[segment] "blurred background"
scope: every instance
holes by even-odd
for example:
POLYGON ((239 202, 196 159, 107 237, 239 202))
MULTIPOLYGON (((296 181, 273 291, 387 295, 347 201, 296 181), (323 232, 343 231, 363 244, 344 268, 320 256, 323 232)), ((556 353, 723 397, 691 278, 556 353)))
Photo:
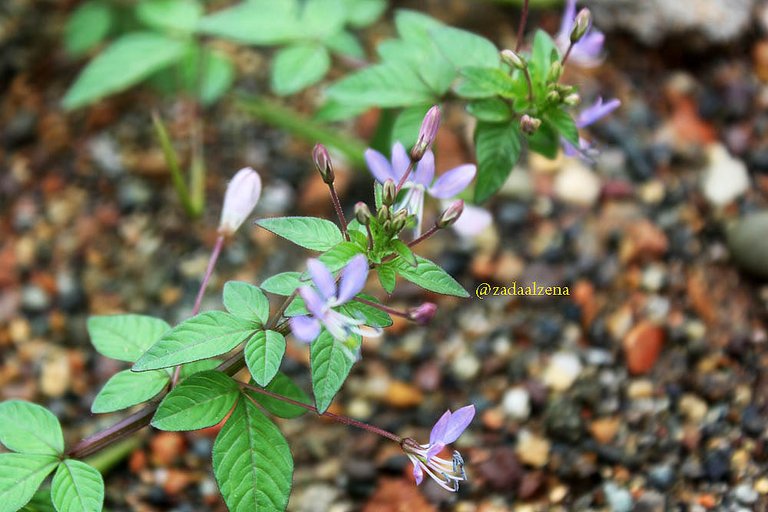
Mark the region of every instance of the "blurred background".
MULTIPOLYGON (((620 98, 622 107, 589 130, 599 152, 592 164, 560 155, 554 160, 525 154, 499 193, 483 205, 494 215, 494 225, 469 240, 444 232, 423 245, 421 253, 440 263, 470 291, 483 282, 504 286, 532 283, 569 286, 569 297, 436 298, 404 282, 387 302, 403 308, 431 299, 440 306, 436 319, 427 327, 398 322, 381 338, 365 340, 362 356, 331 409, 426 442, 432 424, 447 409, 475 403, 478 417, 456 444, 466 459, 469 482, 453 495, 429 481, 416 488, 407 459, 396 444, 310 415, 280 422, 296 461, 291 511, 637 511, 768 510, 768 335, 766 325, 768 251, 768 3, 754 0, 591 0, 596 27, 607 34, 603 65, 566 71, 585 98, 620 98)), ((383 113, 373 109, 342 123, 307 121, 322 102, 324 86, 373 57, 377 43, 393 35, 396 9, 414 9, 491 39, 500 48, 513 48, 521 2, 453 0, 392 1, 365 26, 353 27, 364 57, 334 58, 324 79, 292 95, 282 94, 269 70, 275 48, 217 41, 211 43, 231 66, 225 89, 212 102, 164 88, 162 76, 79 108, 63 109, 62 99, 103 38, 121 31, 132 2, 115 1, 104 33, 94 42, 78 41, 71 17, 84 4, 69 0, 5 0, 0 7, 0 397, 35 401, 49 407, 62 421, 68 446, 122 417, 90 414, 90 404, 103 383, 127 365, 97 355, 84 327, 87 315, 126 312, 153 314, 175 323, 188 316, 216 234, 225 183, 240 168, 250 164, 261 173, 265 189, 255 215, 334 215, 326 188, 313 168, 310 153, 318 134, 334 133, 350 146, 336 157, 337 183, 345 208, 370 197, 370 174, 350 153, 374 143, 383 113), (202 160, 207 171, 195 190, 207 200, 189 208, 179 198, 153 126, 152 110, 163 119, 184 173, 202 160), (243 96, 259 99, 260 108, 244 108, 243 96)), ((109 510, 180 511, 225 510, 209 465, 215 428, 189 434, 145 431, 103 461, 109 510)), ((265 231, 245 226, 224 251, 202 309, 221 308, 220 289, 228 279, 258 282, 275 272, 301 269, 307 255, 265 231)), ((438 172, 473 160, 472 121, 459 105, 447 106, 436 149, 438 172)), ((562 2, 533 2, 527 32, 539 27, 554 35, 560 24, 562 2)), ((282 368, 310 390, 307 349, 293 344, 282 368)), ((213 1, 204 5, 207 12, 227 7, 231 2, 213 1)), ((92 28, 105 16, 97 13, 85 23, 92 28)))

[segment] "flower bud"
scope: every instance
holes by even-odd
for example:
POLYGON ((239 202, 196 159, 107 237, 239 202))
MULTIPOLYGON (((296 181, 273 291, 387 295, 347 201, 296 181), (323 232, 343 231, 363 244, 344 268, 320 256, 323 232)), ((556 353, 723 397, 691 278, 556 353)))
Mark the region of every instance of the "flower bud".
POLYGON ((371 212, 368 206, 363 202, 356 202, 354 209, 354 213, 357 220, 361 225, 365 226, 369 225, 372 218, 371 212))
POLYGON ((549 91, 545 97, 545 98, 547 102, 553 104, 562 102, 561 101, 561 96, 557 91, 553 90, 549 91))
POLYGON ((388 206, 384 205, 382 205, 382 207, 378 210, 377 214, 377 218, 380 224, 381 223, 382 223, 390 218, 390 211, 388 206))
POLYGON ((557 82, 560 78, 562 74, 563 70, 563 66, 559 60, 555 60, 551 65, 547 77, 547 82, 557 82))
POLYGON ((578 42, 584 35, 587 31, 591 23, 591 11, 587 8, 583 8, 577 15, 574 21, 574 25, 570 35, 570 41, 574 43, 578 42))
POLYGON ((510 66, 514 68, 522 70, 526 68, 527 64, 524 58, 512 50, 510 49, 505 49, 500 52, 500 56, 502 60, 510 66))
POLYGON ((440 229, 442 229, 450 226, 456 222, 463 212, 464 206, 464 200, 458 200, 453 203, 445 210, 441 214, 436 223, 436 226, 440 229))
POLYGON ((433 143, 436 137, 440 123, 440 108, 436 105, 429 109, 424 118, 421 125, 416 143, 411 151, 411 159, 415 162, 420 161, 423 156, 433 143))
POLYGON ((324 145, 320 144, 316 144, 313 150, 313 157, 314 163, 322 178, 325 183, 330 184, 334 182, 335 177, 330 156, 324 145))
POLYGON ((529 114, 524 114, 520 120, 520 125, 521 131, 526 134, 530 135, 536 132, 536 130, 541 126, 541 120, 528 115, 529 114))
POLYGON ((397 193, 395 181, 391 179, 387 179, 383 184, 382 199, 382 204, 387 206, 391 206, 395 201, 397 193))
POLYGON ((262 186, 259 174, 250 167, 246 167, 237 172, 228 185, 225 194, 219 228, 220 233, 230 235, 236 232, 255 207, 260 197, 262 186))
POLYGON ((425 302, 419 306, 409 309, 408 314, 409 319, 421 325, 427 325, 434 317, 438 308, 435 303, 425 302))
POLYGON ((578 105, 581 101, 581 100, 580 96, 576 93, 572 93, 563 98, 563 103, 570 106, 574 106, 578 105))
POLYGON ((392 221, 388 219, 382 223, 382 228, 385 233, 392 233, 393 231, 392 221))
POLYGON ((392 217, 392 227, 393 231, 397 233, 401 231, 405 226, 407 221, 408 215, 407 211, 404 209, 399 211, 392 217))

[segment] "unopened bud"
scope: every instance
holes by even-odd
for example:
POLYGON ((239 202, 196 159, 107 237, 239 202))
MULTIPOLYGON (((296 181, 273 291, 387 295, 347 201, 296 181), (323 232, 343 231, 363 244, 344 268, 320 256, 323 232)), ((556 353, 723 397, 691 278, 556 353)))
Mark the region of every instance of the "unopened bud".
POLYGON ((541 124, 541 120, 524 113, 520 120, 520 127, 522 132, 529 135, 535 133, 541 124))
POLYGON ((574 25, 570 35, 570 41, 574 43, 578 42, 584 35, 587 31, 591 23, 591 11, 587 8, 583 8, 577 15, 574 21, 574 25))
POLYGON ((392 218, 392 228, 395 233, 400 232, 404 228, 407 221, 408 215, 407 211, 403 209, 398 211, 392 218))
POLYGON ((392 221, 390 220, 385 220, 382 224, 382 228, 384 232, 388 233, 392 233, 393 231, 392 221))
POLYGON ((578 105, 581 101, 581 99, 579 95, 575 93, 573 93, 568 95, 563 99, 563 103, 570 106, 574 106, 578 105))
POLYGON ((519 55, 511 49, 505 49, 500 52, 500 56, 503 61, 512 67, 518 69, 522 70, 526 68, 527 64, 524 58, 519 55))
POLYGON ((547 82, 557 82, 560 78, 562 74, 563 70, 563 66, 559 60, 555 60, 551 65, 547 77, 547 82))
POLYGON ((434 317, 438 308, 435 303, 425 302, 419 306, 408 310, 409 319, 421 325, 427 325, 434 317))
POLYGON ((383 184, 382 197, 382 204, 387 206, 391 206, 395 202, 397 191, 395 182, 391 179, 387 179, 383 184))
POLYGON ((369 225, 372 218, 371 212, 368 206, 363 202, 356 202, 354 209, 354 213, 357 220, 361 225, 365 226, 369 225))
POLYGON ((436 226, 441 229, 448 227, 455 223, 459 218, 463 212, 464 206, 464 200, 458 200, 453 203, 445 210, 441 214, 436 223, 436 226))
POLYGON ((428 110, 422 122, 419 132, 417 140, 411 151, 411 159, 415 162, 420 161, 426 152, 431 146, 436 138, 440 123, 440 112, 439 108, 436 104, 428 110))
POLYGON ((378 210, 377 214, 377 218, 380 224, 384 222, 390 218, 390 211, 388 206, 384 205, 378 210))
POLYGON ((219 233, 230 235, 234 233, 251 213, 257 204, 260 197, 262 186, 260 176, 252 168, 246 167, 237 172, 228 185, 225 194, 219 228, 219 233))
POLYGON ((557 91, 553 90, 549 92, 548 92, 545 98, 547 102, 553 104, 560 103, 561 99, 561 95, 557 91))
POLYGON ((321 175, 324 182, 328 184, 333 183, 335 178, 331 158, 325 146, 321 144, 316 144, 313 150, 313 158, 315 166, 321 175))

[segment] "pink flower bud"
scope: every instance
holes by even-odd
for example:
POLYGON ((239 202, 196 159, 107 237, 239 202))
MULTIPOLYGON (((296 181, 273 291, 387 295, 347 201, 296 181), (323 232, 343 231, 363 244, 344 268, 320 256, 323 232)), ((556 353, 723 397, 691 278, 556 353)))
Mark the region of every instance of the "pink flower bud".
POLYGON ((421 125, 416 143, 411 151, 411 157, 413 161, 419 162, 426 152, 431 146, 436 138, 440 123, 440 108, 436 105, 429 109, 424 118, 421 125))
POLYGON ((441 229, 448 227, 455 223, 459 218, 463 212, 464 206, 464 200, 458 200, 453 203, 445 210, 441 214, 436 223, 436 226, 441 229))
POLYGON ((578 42, 586 33, 591 23, 592 19, 590 10, 587 8, 583 8, 577 15, 574 21, 574 25, 570 35, 570 41, 574 43, 578 42))
POLYGON ((254 209, 260 197, 262 186, 259 174, 250 167, 246 167, 237 172, 228 185, 226 190, 219 228, 220 233, 231 235, 238 229, 254 209))
POLYGON ((434 317, 438 308, 435 303, 425 302, 419 306, 408 310, 409 319, 421 325, 427 325, 434 317))
POLYGON ((313 158, 315 166, 321 175, 324 182, 328 184, 333 183, 335 178, 331 158, 325 146, 321 144, 316 144, 313 150, 313 158))

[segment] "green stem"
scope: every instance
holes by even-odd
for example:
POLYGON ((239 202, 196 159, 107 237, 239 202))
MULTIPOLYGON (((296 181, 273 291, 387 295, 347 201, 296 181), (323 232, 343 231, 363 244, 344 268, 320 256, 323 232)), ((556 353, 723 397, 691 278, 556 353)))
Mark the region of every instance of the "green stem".
POLYGON ((162 120, 157 112, 152 112, 152 118, 155 132, 164 154, 165 160, 169 170, 173 184, 183 208, 188 215, 193 218, 197 216, 195 205, 188 188, 179 165, 176 152, 162 120))
POLYGON ((237 101, 242 109, 265 122, 287 131, 312 143, 318 142, 336 149, 345 155, 348 160, 353 164, 361 167, 365 167, 364 153, 367 148, 364 143, 347 134, 343 134, 308 118, 289 108, 281 105, 267 98, 240 94, 237 101))

